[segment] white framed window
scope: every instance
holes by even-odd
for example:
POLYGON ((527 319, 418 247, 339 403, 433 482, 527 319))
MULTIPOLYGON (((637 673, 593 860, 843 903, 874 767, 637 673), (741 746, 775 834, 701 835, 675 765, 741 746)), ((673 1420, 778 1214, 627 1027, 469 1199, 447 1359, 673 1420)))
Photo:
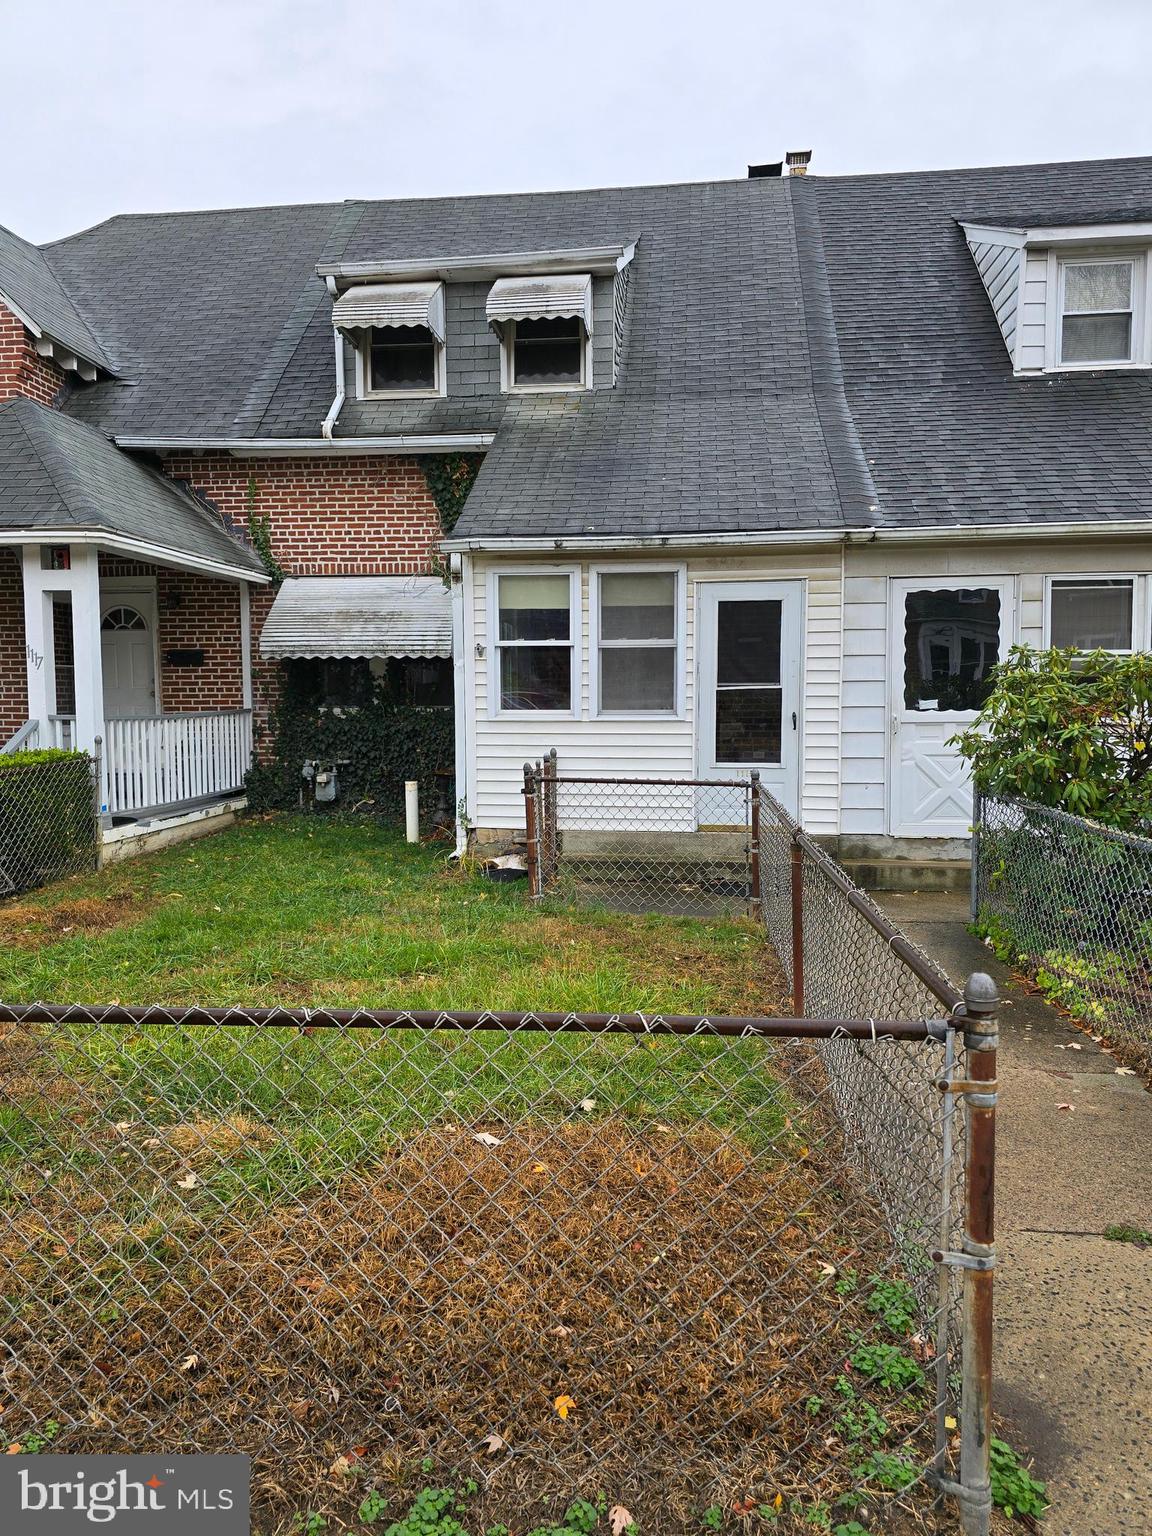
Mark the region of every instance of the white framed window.
POLYGON ((1144 361, 1144 289, 1146 262, 1144 253, 1129 255, 1068 256, 1056 259, 1056 318, 1055 359, 1057 368, 1068 369, 1130 366, 1144 361))
POLYGON ((429 327, 421 325, 390 326, 367 328, 357 349, 357 393, 360 398, 422 398, 443 396, 445 392, 445 372, 444 347, 429 327))
POLYGON ((594 712, 601 716, 645 714, 675 717, 683 713, 683 655, 685 579, 683 567, 613 566, 592 569, 591 625, 594 641, 592 676, 594 712))
POLYGON ((587 336, 582 319, 577 316, 560 317, 522 318, 507 321, 503 326, 502 347, 502 368, 504 389, 516 392, 550 392, 590 388, 590 360, 587 336))
POLYGON ((489 590, 491 650, 490 686, 492 712, 500 714, 541 713, 568 715, 578 713, 580 580, 579 568, 535 567, 491 572, 489 590))
MULTIPOLYGON (((1071 576, 1048 577, 1046 612, 1046 645, 1090 651, 1098 649, 1120 653, 1130 652, 1138 645, 1140 597, 1137 576, 1071 576)), ((1147 628, 1146 616, 1142 628, 1147 628)))

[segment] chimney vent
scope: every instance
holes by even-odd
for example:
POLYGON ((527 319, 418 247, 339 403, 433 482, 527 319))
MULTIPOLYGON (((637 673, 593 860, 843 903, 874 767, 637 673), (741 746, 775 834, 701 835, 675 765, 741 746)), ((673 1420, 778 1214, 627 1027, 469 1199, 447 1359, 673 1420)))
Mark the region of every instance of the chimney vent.
POLYGON ((752 165, 748 165, 748 178, 753 179, 767 177, 781 177, 783 170, 783 162, 773 162, 752 165))
POLYGON ((786 160, 790 176, 801 176, 806 174, 812 157, 812 150, 803 151, 789 151, 786 155, 786 160))

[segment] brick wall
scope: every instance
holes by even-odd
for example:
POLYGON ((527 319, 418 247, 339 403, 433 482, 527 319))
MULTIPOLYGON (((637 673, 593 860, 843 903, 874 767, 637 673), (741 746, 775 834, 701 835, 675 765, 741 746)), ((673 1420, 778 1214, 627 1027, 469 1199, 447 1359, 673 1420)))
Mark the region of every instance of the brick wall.
MULTIPOLYGON (((171 457, 163 465, 170 476, 190 483, 212 501, 229 521, 246 531, 250 510, 268 523, 272 553, 287 575, 341 575, 422 574, 429 571, 440 533, 439 515, 418 458, 386 455, 345 458, 278 458, 237 460, 222 454, 171 457)), ((258 735, 278 700, 281 676, 278 664, 260 659, 259 635, 275 594, 265 586, 251 588, 253 706, 258 735)))
POLYGON ((22 576, 18 552, 10 548, 0 548, 0 741, 6 741, 27 719, 26 655, 24 633, 22 576))
POLYGON ((246 529, 250 503, 258 517, 269 519, 272 552, 289 575, 416 574, 427 572, 440 535, 438 513, 417 458, 380 455, 350 458, 233 459, 224 454, 172 457, 165 462, 166 473, 203 491, 235 525, 246 529))
POLYGON ((25 396, 49 406, 55 403, 66 382, 66 375, 53 361, 39 357, 35 350, 34 341, 19 319, 4 306, 0 304, 0 400, 18 396, 25 396))

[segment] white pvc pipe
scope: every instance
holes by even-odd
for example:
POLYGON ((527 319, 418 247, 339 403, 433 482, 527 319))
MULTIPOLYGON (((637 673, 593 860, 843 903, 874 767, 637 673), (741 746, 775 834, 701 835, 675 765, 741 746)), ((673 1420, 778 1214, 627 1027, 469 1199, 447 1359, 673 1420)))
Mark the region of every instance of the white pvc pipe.
POLYGON ((405 781, 406 839, 408 843, 418 843, 419 836, 418 781, 405 781))

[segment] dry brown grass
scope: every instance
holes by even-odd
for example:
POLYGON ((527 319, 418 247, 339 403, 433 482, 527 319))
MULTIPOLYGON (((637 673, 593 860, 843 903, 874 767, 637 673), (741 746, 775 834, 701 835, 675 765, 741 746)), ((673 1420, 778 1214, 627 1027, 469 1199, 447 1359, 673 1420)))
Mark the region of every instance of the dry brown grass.
MULTIPOLYGON (((243 1226, 231 1215, 209 1225, 172 1201, 129 1231, 100 1190, 73 1191, 52 1219, 4 1234, 5 1257, 24 1282, 8 1341, 22 1365, 13 1389, 24 1426, 52 1416, 74 1425, 59 1448, 92 1450, 159 1442, 170 1450, 276 1447, 257 1458, 261 1530, 276 1530, 295 1508, 323 1509, 335 1523, 349 1518, 370 1483, 394 1492, 399 1507, 421 1483, 471 1473, 484 1485, 473 1506, 476 1531, 499 1519, 522 1531, 575 1496, 603 1490, 633 1511, 645 1533, 697 1532, 702 1509, 743 1499, 843 1494, 853 1451, 815 1427, 803 1404, 843 1370, 849 1329, 873 1326, 857 1300, 836 1298, 822 1264, 863 1266, 876 1261, 816 1154, 790 1162, 755 1155, 736 1136, 703 1126, 684 1133, 615 1119, 493 1125, 499 1147, 475 1140, 483 1125, 431 1128, 412 1137, 385 1170, 243 1226), (492 1456, 480 1448, 491 1433, 505 1444, 492 1456), (575 1400, 566 1419, 555 1410, 563 1395, 575 1400), (436 1460, 432 1477, 418 1473, 423 1456, 436 1460), (109 1274, 108 1252, 121 1253, 119 1272, 109 1274), (57 1230, 66 1208, 74 1237, 57 1230)), ((170 1127, 159 1149, 202 1167, 259 1142, 261 1129, 237 1116, 170 1127)), ((915 1424, 920 1408, 888 1410, 892 1424, 915 1424)))
POLYGON ((101 932, 130 921, 144 913, 146 905, 142 897, 132 890, 113 890, 104 896, 67 898, 52 905, 29 902, 0 903, 0 943, 23 948, 34 948, 44 944, 52 944, 69 935, 101 932))

